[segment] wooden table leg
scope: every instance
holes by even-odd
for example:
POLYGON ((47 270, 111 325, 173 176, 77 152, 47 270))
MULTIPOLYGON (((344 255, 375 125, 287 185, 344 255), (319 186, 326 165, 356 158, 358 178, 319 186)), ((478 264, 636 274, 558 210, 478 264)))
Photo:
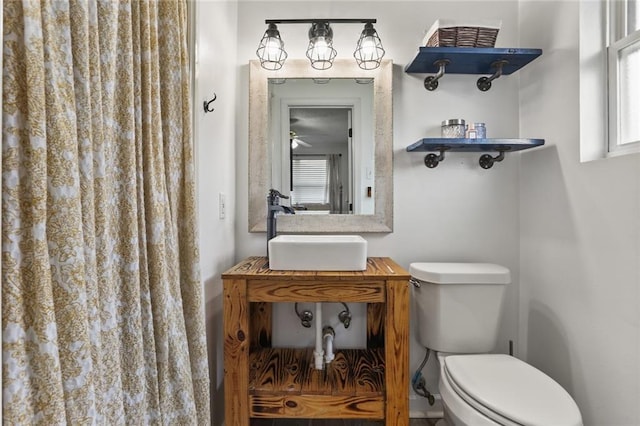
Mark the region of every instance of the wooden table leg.
POLYGON ((385 344, 385 364, 386 403, 385 422, 386 426, 409 426, 409 400, 408 396, 409 376, 409 286, 408 280, 388 280, 386 284, 385 344))
POLYGON ((249 426, 249 403, 248 388, 249 380, 248 376, 249 370, 249 304, 247 300, 247 289, 246 280, 223 280, 224 314, 223 320, 224 350, 225 424, 236 426, 249 426))

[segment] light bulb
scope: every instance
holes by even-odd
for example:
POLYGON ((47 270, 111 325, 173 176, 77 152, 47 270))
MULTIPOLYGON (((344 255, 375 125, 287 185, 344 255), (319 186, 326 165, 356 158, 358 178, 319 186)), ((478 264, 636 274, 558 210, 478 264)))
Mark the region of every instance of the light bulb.
POLYGON ((323 37, 318 37, 315 42, 313 48, 312 55, 314 58, 323 59, 327 57, 329 52, 329 48, 325 38, 323 37))
POLYGON ((269 38, 266 43, 265 49, 267 54, 266 56, 267 60, 272 61, 278 61, 282 50, 282 46, 280 42, 277 38, 269 38))
POLYGON ((361 45, 361 50, 362 56, 368 58, 373 56, 376 52, 376 43, 374 37, 369 36, 363 39, 361 45))

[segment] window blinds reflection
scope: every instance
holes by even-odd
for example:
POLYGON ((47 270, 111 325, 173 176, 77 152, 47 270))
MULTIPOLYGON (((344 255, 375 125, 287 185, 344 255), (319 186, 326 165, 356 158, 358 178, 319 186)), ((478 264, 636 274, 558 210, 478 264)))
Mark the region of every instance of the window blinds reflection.
POLYGON ((291 197, 293 205, 318 204, 328 204, 328 188, 327 159, 324 157, 310 158, 309 157, 301 158, 295 156, 292 160, 293 190, 291 197))

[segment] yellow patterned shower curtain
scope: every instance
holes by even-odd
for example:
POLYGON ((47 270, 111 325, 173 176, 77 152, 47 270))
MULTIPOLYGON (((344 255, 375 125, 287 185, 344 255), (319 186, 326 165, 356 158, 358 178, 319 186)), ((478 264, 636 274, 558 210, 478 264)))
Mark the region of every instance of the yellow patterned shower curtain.
POLYGON ((209 424, 209 380, 197 243, 193 155, 191 137, 191 111, 186 0, 7 0, 3 1, 2 230, 2 372, 3 424, 84 425, 209 424))

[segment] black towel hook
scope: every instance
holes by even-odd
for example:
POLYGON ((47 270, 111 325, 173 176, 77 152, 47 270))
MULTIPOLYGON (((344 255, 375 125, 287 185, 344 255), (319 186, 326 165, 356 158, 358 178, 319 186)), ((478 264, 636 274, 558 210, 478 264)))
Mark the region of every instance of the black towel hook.
POLYGON ((203 101, 204 113, 213 112, 215 108, 211 107, 210 108, 210 104, 214 102, 217 98, 217 94, 215 92, 214 94, 214 98, 209 101, 203 101))

